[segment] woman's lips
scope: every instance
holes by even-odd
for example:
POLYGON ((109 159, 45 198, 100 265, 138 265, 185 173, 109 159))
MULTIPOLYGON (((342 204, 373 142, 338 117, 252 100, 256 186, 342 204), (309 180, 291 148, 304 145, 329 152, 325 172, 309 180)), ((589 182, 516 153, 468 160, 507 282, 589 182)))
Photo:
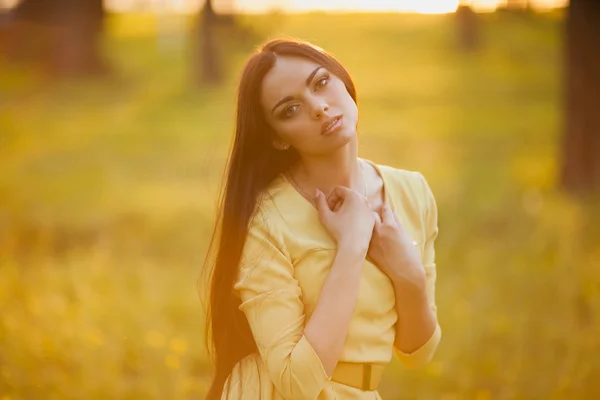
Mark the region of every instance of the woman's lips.
POLYGON ((343 122, 343 116, 340 115, 333 118, 332 118, 325 123, 322 131, 322 135, 327 135, 332 133, 339 129, 342 126, 343 122))

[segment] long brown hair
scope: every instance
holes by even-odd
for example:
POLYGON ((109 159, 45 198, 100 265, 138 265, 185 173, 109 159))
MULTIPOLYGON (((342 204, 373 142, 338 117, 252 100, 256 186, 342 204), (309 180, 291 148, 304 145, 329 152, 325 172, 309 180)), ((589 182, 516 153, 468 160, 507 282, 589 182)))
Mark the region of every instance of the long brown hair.
POLYGON ((227 179, 220 191, 219 211, 204 263, 203 272, 210 271, 210 290, 206 307, 206 346, 215 370, 207 396, 209 400, 220 399, 227 379, 236 364, 247 355, 257 352, 257 347, 245 316, 239 309, 240 302, 233 289, 249 223, 257 205, 259 197, 277 176, 299 160, 299 153, 291 147, 285 151, 275 149, 271 144, 275 134, 264 118, 260 101, 262 80, 267 73, 274 65, 278 56, 293 56, 305 58, 323 66, 343 81, 351 97, 356 101, 356 91, 350 75, 335 58, 323 50, 307 42, 287 39, 273 39, 262 46, 247 61, 240 80, 238 91, 235 135, 226 171, 227 179), (217 253, 213 260, 210 255, 216 248, 217 253))

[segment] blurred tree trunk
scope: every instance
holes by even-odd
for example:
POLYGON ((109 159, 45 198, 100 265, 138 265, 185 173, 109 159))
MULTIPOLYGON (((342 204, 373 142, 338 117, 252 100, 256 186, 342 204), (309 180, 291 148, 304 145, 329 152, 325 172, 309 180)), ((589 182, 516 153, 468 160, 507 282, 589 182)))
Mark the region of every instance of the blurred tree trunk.
POLYGON ((17 59, 34 63, 41 66, 48 71, 56 75, 73 76, 95 74, 106 71, 106 66, 101 56, 100 41, 103 32, 105 12, 102 0, 22 0, 12 12, 9 32, 12 36, 9 41, 8 55, 17 59))
POLYGON ((227 74, 228 61, 235 52, 243 48, 245 53, 250 50, 249 45, 255 45, 259 38, 255 31, 239 23, 234 12, 234 0, 206 0, 192 32, 192 79, 197 86, 216 84, 220 83, 227 74), (219 5, 219 14, 215 10, 215 4, 219 5))
POLYGON ((561 174, 561 185, 570 193, 588 193, 600 189, 600 25, 600 4, 595 0, 571 0, 568 8, 565 33, 566 37, 565 116, 565 128, 563 140, 563 159, 561 174))
POLYGON ((458 33, 458 41, 460 49, 465 52, 472 52, 478 50, 480 37, 478 26, 478 18, 476 13, 469 4, 460 4, 456 11, 455 16, 458 33))
POLYGON ((520 10, 528 8, 529 4, 529 1, 525 0, 507 0, 505 4, 506 4, 506 8, 510 10, 520 10))
POLYGON ((206 0, 199 19, 200 26, 199 33, 200 37, 199 44, 199 54, 196 56, 202 61, 197 69, 197 84, 211 84, 218 83, 221 78, 221 73, 217 41, 218 18, 214 10, 213 4, 213 0, 206 0))
POLYGON ((498 6, 497 10, 510 12, 520 14, 529 14, 535 11, 533 4, 530 0, 508 0, 502 4, 498 6))

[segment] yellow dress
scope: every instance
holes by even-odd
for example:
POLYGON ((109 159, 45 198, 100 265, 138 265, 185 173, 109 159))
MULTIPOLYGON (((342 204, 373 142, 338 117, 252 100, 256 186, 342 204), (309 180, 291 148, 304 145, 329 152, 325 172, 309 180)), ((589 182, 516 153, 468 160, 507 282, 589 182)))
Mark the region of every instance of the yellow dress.
MULTIPOLYGON (((318 301, 320 292, 336 254, 336 244, 319 221, 317 209, 295 189, 284 175, 279 175, 261 199, 250 224, 234 289, 241 301, 240 309, 245 313, 260 353, 249 355, 238 363, 228 379, 231 383, 230 389, 224 391, 222 398, 250 400, 281 400, 382 399, 377 391, 365 391, 330 380, 318 356, 303 334, 305 322, 309 320, 318 301)), ((425 364, 431 359, 441 338, 441 330, 438 324, 433 334, 423 346, 410 354, 403 353, 394 347, 396 315, 394 289, 390 280, 375 264, 365 259, 357 300, 340 361, 389 363, 394 353, 407 368, 415 368, 425 364)), ((422 173, 380 165, 362 158, 373 165, 382 178, 386 200, 398 213, 400 220, 411 236, 420 252, 427 279, 427 289, 431 307, 436 312, 434 291, 436 276, 436 266, 434 260, 434 241, 438 233, 436 202, 422 173)))

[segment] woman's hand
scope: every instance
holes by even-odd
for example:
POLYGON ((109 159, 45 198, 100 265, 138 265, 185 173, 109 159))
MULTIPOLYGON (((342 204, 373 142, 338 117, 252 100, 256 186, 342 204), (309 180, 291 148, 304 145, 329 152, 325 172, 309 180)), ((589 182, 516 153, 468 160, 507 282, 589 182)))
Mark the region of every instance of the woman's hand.
POLYGON ((375 223, 375 218, 373 211, 368 202, 363 196, 348 188, 341 186, 337 186, 330 195, 330 198, 336 197, 337 206, 333 209, 329 206, 328 201, 323 193, 319 191, 316 200, 317 209, 319 213, 319 219, 340 247, 346 246, 358 251, 364 251, 366 255, 373 232, 373 228, 375 223))
POLYGON ((396 212, 391 210, 390 205, 386 203, 382 206, 381 215, 373 212, 375 218, 374 231, 371 240, 367 256, 391 279, 395 286, 409 287, 425 291, 426 275, 420 259, 420 255, 412 239, 401 223, 396 212))

